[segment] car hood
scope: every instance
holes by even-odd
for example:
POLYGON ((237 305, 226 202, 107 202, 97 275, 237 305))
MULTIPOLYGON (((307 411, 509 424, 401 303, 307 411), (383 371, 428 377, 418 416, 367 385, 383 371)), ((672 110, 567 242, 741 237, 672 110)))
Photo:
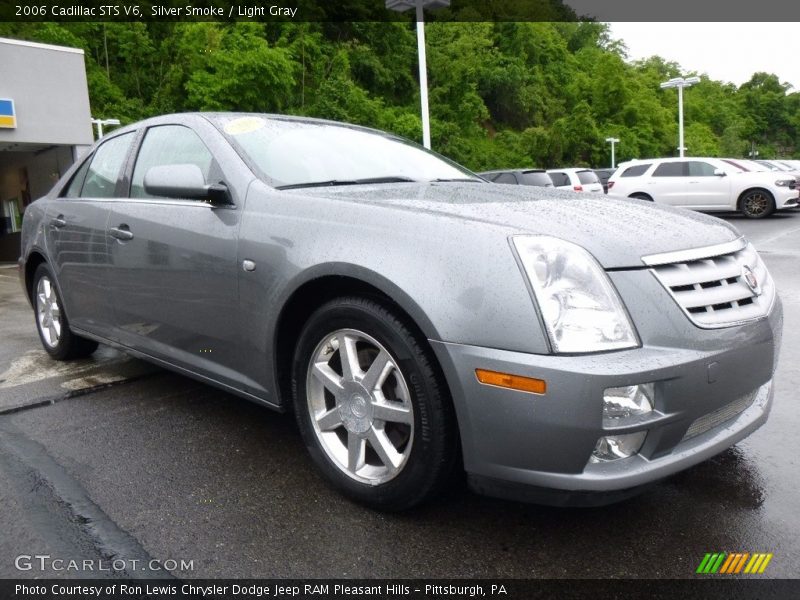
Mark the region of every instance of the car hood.
POLYGON ((474 183, 452 183, 442 182, 344 186, 290 190, 285 193, 349 201, 426 214, 442 219, 477 221, 505 228, 510 233, 547 234, 578 244, 590 251, 605 268, 643 267, 642 256, 714 245, 737 239, 741 234, 733 227, 719 219, 687 210, 658 205, 650 202, 607 195, 582 194, 537 187, 474 183))
POLYGON ((733 173, 731 176, 738 179, 748 181, 765 182, 769 184, 773 184, 777 181, 782 180, 792 180, 790 179, 800 180, 800 173, 784 171, 750 171, 744 172, 733 173))

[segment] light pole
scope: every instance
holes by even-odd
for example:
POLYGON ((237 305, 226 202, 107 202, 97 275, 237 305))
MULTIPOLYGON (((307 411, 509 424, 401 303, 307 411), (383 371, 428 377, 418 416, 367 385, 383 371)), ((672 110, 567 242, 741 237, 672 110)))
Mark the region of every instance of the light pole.
POLYGON ((682 77, 674 78, 660 84, 661 89, 678 88, 678 101, 679 123, 679 156, 684 158, 684 130, 683 107, 683 89, 700 82, 700 77, 695 77, 684 78, 682 77))
POLYGON ((426 149, 431 149, 427 77, 425 34, 423 8, 442 8, 450 5, 450 0, 386 0, 385 4, 387 9, 402 12, 416 7, 417 37, 421 108, 421 113, 423 133, 423 144, 426 149))
POLYGON ((619 138, 610 137, 605 139, 605 141, 611 143, 611 169, 615 168, 615 144, 620 142, 619 138))
POLYGON ((103 138, 103 126, 116 126, 121 124, 119 119, 91 119, 91 123, 97 126, 97 135, 98 139, 103 138))

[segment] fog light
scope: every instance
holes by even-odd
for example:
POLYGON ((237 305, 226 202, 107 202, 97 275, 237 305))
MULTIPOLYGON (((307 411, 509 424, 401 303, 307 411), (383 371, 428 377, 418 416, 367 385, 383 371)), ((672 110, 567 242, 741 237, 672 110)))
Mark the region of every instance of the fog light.
POLYGON ((654 410, 654 383, 646 383, 637 385, 609 388, 604 391, 603 406, 603 427, 611 427, 619 425, 626 419, 646 414, 654 410))
POLYGON ((591 457, 590 462, 595 463, 610 461, 632 456, 640 450, 646 437, 646 431, 636 432, 636 433, 606 436, 599 439, 593 452, 591 457))

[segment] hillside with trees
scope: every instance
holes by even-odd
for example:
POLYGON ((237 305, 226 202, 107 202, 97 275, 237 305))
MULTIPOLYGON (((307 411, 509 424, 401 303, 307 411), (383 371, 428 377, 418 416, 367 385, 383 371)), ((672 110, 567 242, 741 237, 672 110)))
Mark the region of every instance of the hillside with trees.
MULTIPOLYGON (((116 117, 126 123, 157 114, 195 110, 233 110, 286 113, 335 119, 377 127, 417 140, 421 138, 415 28, 411 22, 229 23, 0 23, 0 36, 84 48, 93 116, 116 117)), ((476 170, 514 166, 607 165, 610 157, 606 136, 619 137, 618 159, 674 155, 677 137, 676 91, 659 89, 659 83, 682 73, 679 66, 656 57, 638 63, 626 63, 624 44, 610 38, 607 27, 598 23, 553 22, 434 22, 426 25, 433 148, 476 170)), ((686 143, 690 155, 745 156, 754 144, 761 157, 800 157, 800 94, 769 73, 757 73, 741 87, 705 78, 685 93, 686 143)))

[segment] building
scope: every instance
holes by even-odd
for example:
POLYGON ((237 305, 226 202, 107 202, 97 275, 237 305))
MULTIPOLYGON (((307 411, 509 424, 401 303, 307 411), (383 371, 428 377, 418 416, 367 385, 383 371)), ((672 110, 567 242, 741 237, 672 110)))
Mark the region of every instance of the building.
POLYGON ((0 262, 16 261, 20 251, 19 231, 22 214, 31 201, 45 194, 93 140, 88 90, 83 50, 0 38, 0 262))

